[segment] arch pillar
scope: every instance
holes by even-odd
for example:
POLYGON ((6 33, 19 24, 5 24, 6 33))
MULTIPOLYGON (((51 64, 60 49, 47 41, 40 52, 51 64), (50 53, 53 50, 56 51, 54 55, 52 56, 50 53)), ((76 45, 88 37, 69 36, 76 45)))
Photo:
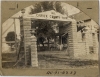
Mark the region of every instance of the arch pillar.
POLYGON ((33 67, 37 67, 38 65, 37 52, 37 40, 35 36, 31 34, 31 18, 23 18, 23 29, 24 33, 23 31, 24 39, 24 49, 25 59, 25 63, 26 67, 27 65, 31 65, 33 67))
POLYGON ((77 26, 76 28, 77 24, 75 20, 74 19, 71 23, 71 25, 69 25, 68 34, 68 46, 69 44, 68 50, 70 58, 74 58, 77 57, 77 56, 79 52, 77 46, 78 45, 77 42, 77 26))

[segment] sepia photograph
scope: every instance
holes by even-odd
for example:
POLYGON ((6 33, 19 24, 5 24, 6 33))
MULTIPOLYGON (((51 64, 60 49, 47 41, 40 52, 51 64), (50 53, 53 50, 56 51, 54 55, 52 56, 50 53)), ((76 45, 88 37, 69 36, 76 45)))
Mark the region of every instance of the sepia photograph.
MULTIPOLYGON (((20 1, 2 1, 1 4, 1 20, 2 24, 1 25, 1 64, 3 69, 37 69, 46 70, 59 69, 63 70, 70 69, 97 69, 97 73, 95 74, 98 74, 99 70, 99 25, 98 14, 99 8, 98 1, 70 1, 20 1)), ((74 73, 72 72, 74 76, 76 74, 75 70, 74 73)), ((91 70, 90 73, 91 75, 91 70)))

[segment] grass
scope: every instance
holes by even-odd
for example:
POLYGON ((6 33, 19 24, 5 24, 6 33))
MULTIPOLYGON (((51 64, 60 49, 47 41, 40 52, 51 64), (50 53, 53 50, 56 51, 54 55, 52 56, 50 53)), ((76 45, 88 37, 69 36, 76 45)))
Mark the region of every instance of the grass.
MULTIPOLYGON (((98 61, 94 60, 86 60, 88 61, 84 60, 78 60, 70 59, 68 55, 63 52, 62 54, 61 50, 58 54, 58 52, 54 52, 54 55, 52 51, 51 53, 49 52, 50 53, 47 52, 42 53, 44 54, 38 54, 38 66, 39 64, 38 68, 43 68, 41 69, 46 68, 51 68, 49 69, 53 68, 54 70, 54 68, 59 69, 57 68, 61 69, 72 68, 72 67, 77 68, 86 67, 90 66, 88 67, 98 66, 98 61), (49 54, 45 54, 47 53, 48 53, 49 54)), ((13 66, 16 62, 16 53, 4 53, 6 54, 2 54, 2 60, 3 62, 2 61, 3 68, 13 68, 13 66)), ((19 68, 25 67, 24 66, 24 60, 22 59, 14 68, 18 67, 19 68)))
POLYGON ((76 67, 85 66, 92 66, 90 65, 97 66, 98 65, 98 61, 96 60, 94 60, 82 61, 77 60, 69 63, 71 64, 69 65, 74 66, 78 66, 76 67))
MULTIPOLYGON (((74 60, 74 59, 70 59, 68 57, 64 58, 62 57, 62 58, 60 58, 61 56, 60 57, 58 57, 54 55, 39 55, 39 60, 41 64, 40 65, 42 66, 40 68, 44 68, 42 67, 44 65, 46 64, 49 66, 47 68, 53 67, 53 68, 60 68, 60 67, 64 69, 64 68, 71 68, 71 67, 80 68, 80 67, 88 67, 89 66, 89 67, 92 67, 92 66, 98 66, 98 61, 95 60, 87 60, 87 61, 84 61, 84 60, 83 61, 82 60, 74 60), (43 62, 42 62, 43 61, 43 62)), ((63 56, 63 55, 62 56, 63 56)))

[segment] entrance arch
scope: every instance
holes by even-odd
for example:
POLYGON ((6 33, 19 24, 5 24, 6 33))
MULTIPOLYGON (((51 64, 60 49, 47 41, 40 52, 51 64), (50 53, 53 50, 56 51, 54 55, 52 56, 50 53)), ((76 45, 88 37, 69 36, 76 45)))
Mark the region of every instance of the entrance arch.
MULTIPOLYGON (((33 21, 39 19, 43 20, 47 20, 51 21, 49 20, 56 21, 63 21, 68 23, 70 25, 66 25, 68 26, 64 29, 63 27, 64 32, 63 30, 62 32, 68 33, 68 38, 69 36, 68 41, 68 46, 69 44, 68 49, 69 49, 68 51, 71 58, 75 57, 75 55, 74 55, 77 50, 78 50, 77 47, 77 41, 76 37, 77 35, 76 20, 69 18, 66 16, 54 11, 55 10, 50 10, 52 11, 49 11, 38 13, 32 15, 24 16, 23 18, 23 22, 20 23, 23 23, 23 28, 19 28, 23 31, 22 35, 24 35, 24 44, 25 58, 25 64, 27 65, 29 62, 29 56, 28 58, 30 51, 29 53, 29 48, 28 48, 31 42, 31 64, 33 67, 38 66, 38 64, 37 66, 38 61, 36 57, 37 57, 37 47, 36 42, 37 40, 35 36, 33 35, 32 39, 31 37, 30 39, 31 35, 30 31, 31 29, 31 21, 33 21)), ((35 31, 35 28, 34 29, 35 31)))

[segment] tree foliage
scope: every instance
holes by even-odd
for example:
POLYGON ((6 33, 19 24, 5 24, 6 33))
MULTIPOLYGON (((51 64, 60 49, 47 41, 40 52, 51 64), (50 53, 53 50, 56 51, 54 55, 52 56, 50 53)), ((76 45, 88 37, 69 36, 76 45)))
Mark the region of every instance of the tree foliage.
MULTIPOLYGON (((59 22, 55 21, 52 21, 48 20, 50 21, 46 20, 45 21, 39 20, 35 20, 37 21, 32 21, 34 22, 32 26, 33 28, 33 26, 38 26, 38 29, 36 30, 37 34, 36 32, 37 37, 51 38, 54 38, 55 36, 55 31, 54 31, 52 26, 56 23, 59 25, 59 22), (52 24, 52 22, 53 22, 53 23, 52 24), (34 25, 34 24, 35 24, 36 25, 34 25)), ((62 14, 64 13, 63 9, 61 5, 61 2, 57 1, 42 1, 44 2, 40 2, 36 4, 35 3, 34 9, 31 9, 31 13, 29 14, 33 14, 45 11, 54 10, 62 14)))
MULTIPOLYGON (((39 37, 50 38, 54 38, 55 34, 55 32, 52 27, 51 25, 51 21, 44 21, 38 20, 34 22, 35 23, 32 23, 36 25, 37 28, 38 26, 38 29, 36 29, 36 35, 39 39, 39 37)), ((31 25, 33 26, 35 25, 31 25)))
POLYGON ((44 11, 54 10, 62 14, 64 14, 63 7, 62 9, 61 2, 59 1, 42 1, 44 2, 40 2, 36 4, 35 3, 34 9, 31 9, 31 14, 38 13, 44 11))

